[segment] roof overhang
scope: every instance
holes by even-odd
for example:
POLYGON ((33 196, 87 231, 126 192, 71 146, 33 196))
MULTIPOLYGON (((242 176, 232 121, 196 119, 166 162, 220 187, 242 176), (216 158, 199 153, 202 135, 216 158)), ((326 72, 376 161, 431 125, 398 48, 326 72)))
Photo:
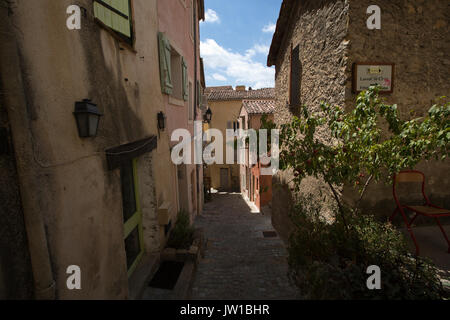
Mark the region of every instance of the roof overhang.
POLYGON ((280 48, 282 44, 285 33, 288 27, 293 9, 298 1, 299 0, 283 0, 281 7, 279 16, 276 27, 276 30, 273 37, 268 57, 267 65, 270 67, 276 64, 276 62, 280 48))
POLYGON ((204 0, 200 0, 198 1, 199 5, 198 11, 199 19, 200 20, 204 21, 205 19, 205 11, 204 0))

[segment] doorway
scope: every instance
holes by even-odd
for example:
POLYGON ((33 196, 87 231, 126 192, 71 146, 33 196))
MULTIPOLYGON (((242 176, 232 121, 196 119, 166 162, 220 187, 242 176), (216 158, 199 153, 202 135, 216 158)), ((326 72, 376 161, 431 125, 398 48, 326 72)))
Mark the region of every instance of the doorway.
POLYGON ((221 168, 220 171, 220 188, 225 191, 229 189, 229 169, 227 168, 221 168))
POLYGON ((127 164, 123 165, 121 169, 122 194, 123 208, 124 234, 125 249, 128 273, 128 278, 132 275, 143 256, 144 252, 143 236, 142 215, 140 206, 138 186, 137 169, 137 159, 134 159, 127 164))

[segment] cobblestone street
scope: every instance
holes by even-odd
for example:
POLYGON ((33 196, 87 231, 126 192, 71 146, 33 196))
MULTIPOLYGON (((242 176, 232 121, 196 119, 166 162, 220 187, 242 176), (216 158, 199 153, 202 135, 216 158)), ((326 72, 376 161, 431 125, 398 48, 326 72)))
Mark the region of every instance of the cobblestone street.
POLYGON ((262 232, 273 231, 270 216, 251 212, 251 210, 240 194, 213 194, 213 200, 205 205, 204 214, 196 219, 195 227, 203 229, 208 243, 205 254, 205 258, 200 261, 191 293, 191 299, 207 300, 214 299, 237 300, 266 299, 297 299, 297 289, 289 283, 287 275, 288 269, 286 248, 279 237, 265 238, 262 232))

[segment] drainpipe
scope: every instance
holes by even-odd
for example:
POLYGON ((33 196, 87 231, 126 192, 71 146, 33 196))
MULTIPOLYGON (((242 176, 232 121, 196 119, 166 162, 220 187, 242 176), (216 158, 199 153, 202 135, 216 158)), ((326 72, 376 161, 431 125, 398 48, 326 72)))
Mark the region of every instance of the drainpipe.
POLYGON ((17 27, 13 26, 12 19, 13 13, 8 1, 3 1, 0 6, 0 82, 1 86, 0 93, 0 99, 2 99, 2 105, 6 107, 7 114, 12 130, 12 139, 16 150, 15 155, 19 181, 23 212, 27 234, 29 250, 34 281, 34 295, 37 300, 54 300, 56 296, 55 287, 43 217, 40 209, 39 198, 36 192, 39 188, 39 182, 36 173, 40 170, 34 162, 31 133, 29 127, 30 118, 27 111, 27 102, 22 75, 19 50, 17 39, 17 27))

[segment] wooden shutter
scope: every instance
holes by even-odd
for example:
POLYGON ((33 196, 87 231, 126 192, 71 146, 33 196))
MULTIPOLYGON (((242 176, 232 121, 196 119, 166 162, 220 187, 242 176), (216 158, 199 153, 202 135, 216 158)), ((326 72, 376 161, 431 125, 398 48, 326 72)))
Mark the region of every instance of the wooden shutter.
POLYGON ((187 101, 189 97, 188 76, 188 68, 185 60, 183 56, 182 58, 182 79, 183 97, 184 101, 187 101))
POLYGON ((290 107, 296 107, 300 106, 300 97, 301 83, 302 69, 301 65, 300 56, 299 46, 292 49, 291 60, 291 69, 290 92, 290 107))
POLYGON ((132 30, 131 15, 130 0, 94 0, 94 16, 99 20, 105 25, 118 33, 123 36, 130 39, 132 38, 132 30))
POLYGON ((162 92, 169 95, 173 92, 172 76, 171 69, 171 47, 170 42, 164 34, 160 32, 158 35, 159 45, 159 54, 160 70, 161 84, 162 92))

